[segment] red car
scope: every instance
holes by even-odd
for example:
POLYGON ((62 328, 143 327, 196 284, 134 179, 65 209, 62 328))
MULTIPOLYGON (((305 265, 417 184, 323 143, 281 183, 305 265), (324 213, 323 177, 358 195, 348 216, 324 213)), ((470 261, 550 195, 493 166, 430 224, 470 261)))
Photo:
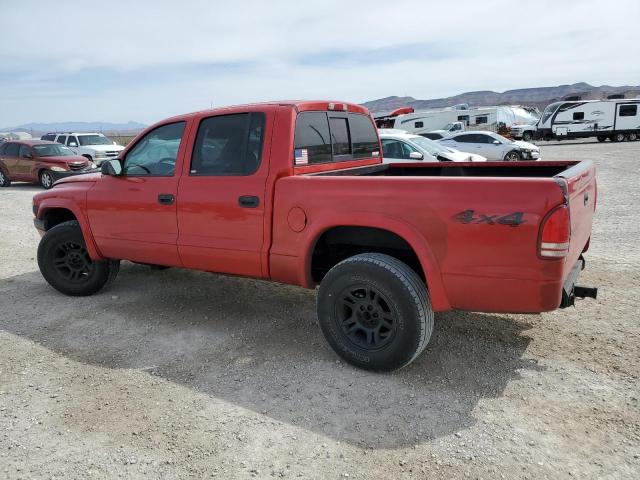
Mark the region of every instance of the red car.
POLYGON ((573 305, 576 297, 595 297, 597 289, 576 285, 590 240, 596 200, 596 173, 591 161, 555 161, 383 164, 377 131, 368 110, 358 105, 324 101, 294 102, 286 101, 216 109, 169 118, 145 130, 114 160, 103 161, 100 174, 81 175, 59 181, 52 190, 34 195, 35 226, 42 236, 37 257, 42 275, 53 287, 68 295, 94 295, 117 276, 120 260, 245 276, 319 289, 317 305, 320 327, 331 345, 345 360, 367 369, 390 370, 409 364, 427 346, 434 324, 433 312, 456 309, 489 312, 542 312, 573 305))
POLYGON ((0 186, 6 187, 10 185, 12 181, 18 181, 38 183, 45 189, 51 188, 56 180, 67 176, 84 173, 94 167, 93 163, 84 157, 76 155, 72 150, 60 144, 54 142, 38 140, 25 140, 21 141, 8 141, 0 145, 0 186))

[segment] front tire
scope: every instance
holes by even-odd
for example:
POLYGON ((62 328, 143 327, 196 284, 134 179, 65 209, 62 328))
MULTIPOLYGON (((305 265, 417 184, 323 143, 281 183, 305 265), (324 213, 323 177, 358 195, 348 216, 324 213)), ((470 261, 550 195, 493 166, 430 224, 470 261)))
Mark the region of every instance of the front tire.
POLYGON ((47 190, 51 188, 52 188, 53 184, 54 184, 55 180, 52 173, 48 170, 44 170, 40 172, 39 177, 39 182, 42 187, 47 190))
POLYGON ((425 284, 410 267, 393 257, 377 253, 366 253, 350 257, 334 266, 323 279, 318 292, 317 307, 319 323, 325 338, 340 357, 353 365, 368 370, 389 371, 401 368, 412 362, 425 349, 433 330, 433 312, 425 284))
POLYGON ((522 159, 522 155, 517 151, 516 150, 512 150, 505 155, 504 160, 507 161, 518 161, 522 159))
POLYGON ((39 244, 37 255, 38 264, 42 275, 51 286, 62 293, 72 296, 87 296, 96 293, 114 280, 119 270, 119 260, 94 261, 89 257, 78 221, 68 221, 55 226, 46 232, 39 244))
POLYGON ((598 141, 601 142, 605 142, 607 138, 606 136, 602 135, 598 135, 597 138, 598 141))

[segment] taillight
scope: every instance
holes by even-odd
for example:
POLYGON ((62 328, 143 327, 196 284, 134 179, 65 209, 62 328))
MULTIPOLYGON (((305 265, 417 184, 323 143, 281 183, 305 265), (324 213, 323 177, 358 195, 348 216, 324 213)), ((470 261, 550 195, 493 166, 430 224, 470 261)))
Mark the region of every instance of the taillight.
POLYGON ((540 257, 553 258, 561 258, 566 256, 569 251, 571 227, 569 209, 567 205, 561 205, 550 212, 545 218, 542 223, 538 250, 540 257))

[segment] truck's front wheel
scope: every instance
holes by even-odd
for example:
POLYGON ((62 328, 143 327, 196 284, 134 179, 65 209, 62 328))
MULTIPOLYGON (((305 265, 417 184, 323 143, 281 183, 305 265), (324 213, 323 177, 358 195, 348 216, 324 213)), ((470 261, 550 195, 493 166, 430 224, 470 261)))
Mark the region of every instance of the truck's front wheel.
POLYGON ((528 142, 532 140, 533 134, 532 136, 532 132, 528 131, 524 131, 522 137, 523 141, 524 141, 528 142))
POLYGON ((375 253, 365 253, 348 258, 332 268, 323 279, 318 294, 317 307, 320 326, 328 342, 341 357, 353 365, 369 370, 388 371, 401 368, 412 362, 426 347, 433 329, 433 313, 425 284, 409 266, 391 256, 375 253))
POLYGON ((39 245, 37 258, 40 271, 47 282, 57 290, 67 295, 76 296, 85 296, 94 294, 116 278, 119 268, 119 260, 94 261, 89 257, 78 221, 68 221, 55 226, 46 232, 39 245))

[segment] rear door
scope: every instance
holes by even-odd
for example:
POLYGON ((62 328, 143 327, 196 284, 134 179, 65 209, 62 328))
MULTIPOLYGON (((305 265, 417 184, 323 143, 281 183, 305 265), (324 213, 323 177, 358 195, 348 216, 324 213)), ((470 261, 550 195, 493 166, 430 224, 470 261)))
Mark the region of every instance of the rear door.
POLYGON ((87 193, 87 210, 93 235, 102 254, 107 257, 168 266, 181 266, 177 248, 178 229, 176 211, 176 200, 181 162, 185 149, 183 139, 186 127, 185 120, 159 126, 148 132, 133 145, 124 158, 121 176, 102 176, 87 193))
POLYGON ((261 255, 264 241, 265 205, 269 200, 265 198, 266 181, 269 169, 269 144, 274 118, 274 110, 250 111, 199 118, 191 136, 194 138, 192 151, 187 155, 178 191, 178 247, 180 256, 185 267, 189 268, 256 277, 264 277, 261 255))
POLYGON ((3 153, 0 158, 1 158, 7 172, 6 172, 12 180, 18 179, 19 173, 18 165, 19 153, 20 144, 12 142, 7 142, 3 149, 3 153))

